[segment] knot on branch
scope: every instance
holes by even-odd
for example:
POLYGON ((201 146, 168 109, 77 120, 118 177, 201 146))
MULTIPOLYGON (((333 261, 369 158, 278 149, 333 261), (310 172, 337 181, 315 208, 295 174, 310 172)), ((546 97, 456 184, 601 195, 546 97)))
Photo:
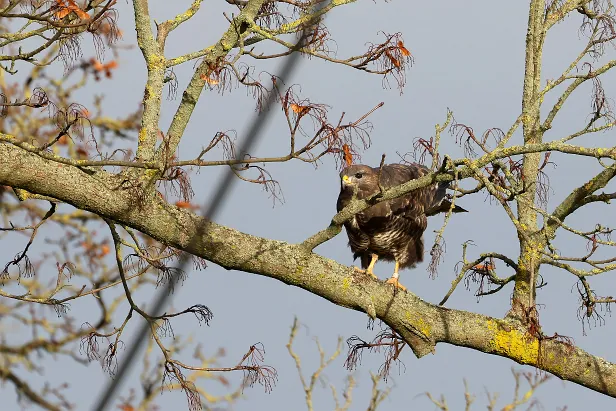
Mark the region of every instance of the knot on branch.
POLYGON ((418 329, 414 326, 405 325, 403 330, 400 330, 400 333, 415 355, 418 359, 428 354, 434 354, 435 350, 436 342, 431 338, 422 330, 418 329))

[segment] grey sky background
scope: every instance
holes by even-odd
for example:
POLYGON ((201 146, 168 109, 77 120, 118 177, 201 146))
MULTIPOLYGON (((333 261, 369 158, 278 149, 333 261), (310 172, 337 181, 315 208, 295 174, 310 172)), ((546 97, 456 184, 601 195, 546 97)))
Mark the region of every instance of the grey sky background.
MULTIPOLYGON (((314 59, 303 59, 291 82, 301 85, 301 96, 331 106, 330 119, 334 122, 343 111, 348 119, 356 118, 380 102, 386 104, 372 116, 371 148, 362 157, 362 163, 377 166, 383 153, 389 162, 399 162, 398 154, 411 151, 414 137, 432 137, 435 124, 444 122, 449 107, 458 121, 473 127, 478 134, 493 126, 507 130, 520 113, 528 2, 475 1, 363 2, 335 9, 326 19, 340 57, 361 53, 367 41, 378 42, 384 38, 378 31, 400 32, 416 61, 408 74, 403 96, 394 88, 384 88, 380 77, 314 59)), ((367 330, 367 315, 341 308, 298 288, 251 274, 229 271, 209 263, 207 270, 192 273, 174 295, 174 307, 179 309, 200 303, 210 307, 215 315, 210 327, 197 327, 192 317, 173 322, 176 334, 191 334, 209 355, 224 347, 228 353, 223 365, 234 365, 252 343, 262 342, 267 350, 266 363, 278 369, 279 381, 270 395, 257 386, 244 392, 246 398, 238 402, 234 410, 305 410, 302 388, 285 346, 294 315, 305 325, 295 341, 307 375, 317 368, 317 353, 312 339, 317 336, 329 354, 334 350, 337 337, 356 335, 369 341, 380 329, 367 330)), ((238 181, 217 221, 247 233, 297 243, 326 226, 333 215, 340 183, 333 159, 326 159, 318 168, 298 162, 267 166, 281 185, 285 202, 274 206, 261 187, 238 181)), ((387 385, 395 388, 380 410, 430 410, 435 408, 422 393, 445 394, 452 410, 463 408, 464 377, 477 397, 474 409, 482 409, 486 403, 485 389, 498 393, 506 401, 514 390, 510 368, 535 372, 509 360, 439 343, 435 354, 417 360, 407 348, 401 357, 404 366, 393 371, 387 385)), ((488 202, 483 192, 459 203, 471 213, 454 216, 446 231, 447 252, 435 281, 429 278, 426 261, 415 269, 401 271, 401 282, 424 299, 437 304, 449 288, 464 240, 474 240, 468 257, 495 250, 517 258, 517 237, 503 210, 488 202)), ((578 346, 613 362, 613 320, 606 314, 606 326, 587 328, 585 337, 576 314, 579 305, 572 275, 544 267, 542 273, 549 285, 537 293, 543 331, 573 337, 578 346)), ((241 88, 221 96, 205 90, 178 152, 183 160, 191 158, 219 131, 235 129, 241 139, 254 114, 254 100, 241 88)), ((146 72, 138 48, 122 53, 114 80, 93 84, 78 101, 88 107, 92 93, 104 93, 109 116, 133 111, 142 96, 146 72)), ((232 10, 223 2, 206 2, 197 16, 168 38, 167 58, 206 47, 216 41, 228 25, 221 12, 232 10)), ((96 363, 86 367, 65 361, 48 364, 44 378, 68 380, 78 409, 89 409, 108 377, 96 363)), ((564 383, 554 377, 536 393, 545 409, 611 409, 614 400, 571 383, 564 383)), ((556 78, 584 44, 577 30, 582 18, 574 15, 551 31, 546 47, 543 79, 556 78)), ((553 189, 548 208, 552 209, 573 188, 585 181, 597 167, 592 161, 552 156, 558 167, 548 170, 553 189)), ((479 301, 461 284, 446 306, 500 317, 507 312, 512 285, 479 301)), ((557 139, 580 129, 590 112, 590 87, 585 87, 566 105, 548 137, 557 139)), ((286 154, 289 134, 278 107, 252 155, 286 154)), ((355 376, 358 381, 351 410, 367 409, 370 387, 369 371, 376 373, 384 357, 366 352, 355 376)), ((208 199, 223 169, 208 168, 193 176, 193 188, 200 203, 208 199)), ((315 251, 349 266, 353 262, 344 232, 315 251)), ((581 229, 593 228, 596 223, 611 224, 606 206, 596 206, 571 219, 570 224, 581 229)), ((191 2, 151 0, 152 18, 160 22, 184 10, 191 2)), ((131 5, 127 2, 117 2, 125 44, 136 44, 131 5)), ((348 373, 343 366, 346 350, 323 375, 341 391, 348 373)), ((96 315, 92 301, 81 299, 72 303, 71 312, 81 324, 96 315)), ((182 393, 166 393, 158 399, 162 409, 180 409, 187 404, 182 393)), ((457 158, 464 154, 453 136, 444 132, 441 152, 457 158)), ((599 295, 614 295, 613 275, 590 280, 599 295)), ((315 410, 333 409, 329 388, 316 387, 315 410)), ((567 238, 557 243, 561 252, 586 252, 584 243, 567 238)), ((178 103, 179 98, 164 102, 161 129, 165 131, 178 103)), ((193 69, 192 62, 176 69, 181 94, 193 69)), ((582 141, 586 144, 612 146, 613 131, 582 141)), ((443 217, 432 218, 425 236, 428 251, 443 217)), ((245 61, 275 74, 282 61, 245 61)), ((4 242, 0 255, 5 260, 13 256, 23 244, 4 242)), ((378 263, 375 272, 383 280, 391 275, 393 264, 378 263)), ((121 393, 136 386, 140 368, 136 366, 121 393)), ((605 90, 611 96, 615 85, 613 73, 603 77, 605 90)), ((153 289, 135 296, 140 305, 152 301, 153 289)), ((503 265, 497 265, 501 276, 510 274, 503 265)), ((238 383, 241 374, 225 376, 238 383)), ((210 385, 213 393, 224 393, 214 384, 210 385)), ((40 240, 36 250, 47 249, 40 240)), ((190 349, 183 358, 190 362, 190 349)))

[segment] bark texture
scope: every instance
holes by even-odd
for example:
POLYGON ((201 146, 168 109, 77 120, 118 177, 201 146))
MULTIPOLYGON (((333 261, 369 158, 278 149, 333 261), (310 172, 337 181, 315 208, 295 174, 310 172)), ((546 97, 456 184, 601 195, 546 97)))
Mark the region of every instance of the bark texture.
POLYGON ((393 287, 363 275, 354 273, 352 269, 312 252, 310 246, 294 244, 249 235, 228 227, 205 221, 195 214, 166 203, 156 196, 142 197, 136 187, 126 184, 125 177, 97 170, 58 163, 10 144, 0 143, 0 184, 51 197, 141 231, 157 240, 206 259, 229 270, 239 270, 270 277, 320 296, 337 305, 364 312, 372 317, 381 319, 403 336, 418 357, 435 352, 437 343, 447 343, 509 358, 519 363, 532 365, 549 372, 564 380, 569 380, 610 396, 616 397, 616 365, 586 352, 562 340, 535 336, 513 319, 500 319, 464 311, 445 308, 426 302, 410 292, 394 291, 393 287), (200 229, 203 223, 206 231, 200 229))

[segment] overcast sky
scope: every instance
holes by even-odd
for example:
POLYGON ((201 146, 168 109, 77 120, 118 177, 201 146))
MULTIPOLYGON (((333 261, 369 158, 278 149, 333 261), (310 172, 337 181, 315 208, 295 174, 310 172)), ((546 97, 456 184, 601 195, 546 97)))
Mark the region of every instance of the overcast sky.
MULTIPOLYGON (((506 130, 520 114, 528 2, 458 1, 364 1, 334 10, 327 18, 340 57, 360 53, 368 41, 377 42, 383 38, 378 31, 401 32, 415 60, 402 95, 394 88, 384 88, 380 77, 313 59, 303 59, 291 82, 301 85, 301 96, 330 105, 332 121, 343 112, 351 120, 382 101, 386 104, 370 118, 372 147, 364 154, 362 163, 377 166, 383 153, 389 162, 399 162, 398 154, 411 151, 414 137, 432 137, 435 124, 444 122, 449 107, 458 121, 473 127, 478 133, 495 126, 506 130)), ((210 327, 194 327, 194 319, 178 320, 175 333, 191 333, 210 355, 223 345, 227 352, 227 365, 233 365, 252 343, 262 342, 267 350, 266 363, 278 369, 279 381, 271 394, 265 394, 259 386, 245 391, 245 399, 237 403, 236 410, 298 410, 306 407, 295 367, 285 348, 294 315, 306 326, 298 336, 297 346, 307 373, 317 367, 313 338, 317 337, 330 353, 338 336, 371 339, 379 329, 367 330, 367 315, 334 305, 303 290, 261 276, 221 269, 211 263, 205 271, 192 273, 174 296, 174 307, 182 308, 199 303, 209 306, 215 314, 210 327)), ((285 202, 274 206, 262 188, 238 181, 217 222, 255 235, 297 243, 327 225, 333 214, 339 188, 338 171, 330 158, 316 169, 300 162, 274 165, 268 168, 281 185, 285 202)), ((395 388, 380 410, 434 409, 422 393, 445 394, 452 410, 463 407, 464 377, 477 397, 476 410, 486 404, 485 389, 509 399, 514 386, 510 368, 532 371, 509 360, 439 343, 434 354, 417 360, 407 348, 402 355, 403 368, 394 371, 386 384, 395 388)), ((447 252, 436 280, 429 279, 426 261, 415 269, 401 272, 401 282, 423 299, 437 304, 449 288, 464 240, 473 240, 476 246, 468 250, 473 258, 482 252, 498 251, 517 258, 517 237, 503 210, 487 201, 484 193, 460 201, 470 213, 454 216, 446 232, 447 252)), ((608 314, 606 326, 589 329, 584 337, 577 315, 578 304, 574 278, 568 273, 542 268, 548 286, 538 292, 541 321, 545 333, 572 336, 578 346, 608 360, 614 360, 609 340, 615 324, 608 314)), ((254 100, 240 88, 222 96, 204 91, 180 148, 180 158, 189 159, 219 131, 235 129, 241 139, 254 114, 254 100)), ((138 48, 122 53, 114 81, 94 84, 88 93, 105 93, 109 115, 132 111, 143 95, 145 68, 138 48)), ((227 27, 222 12, 230 9, 224 1, 206 2, 197 17, 169 37, 166 56, 173 57, 211 45, 227 27)), ((546 410, 591 408, 608 410, 614 400, 555 377, 536 393, 546 410)), ((576 14, 554 28, 546 43, 544 79, 557 77, 582 46, 577 28, 581 20, 576 14)), ((553 156, 559 167, 549 170, 552 184, 551 208, 596 168, 593 163, 553 156)), ((71 364, 68 380, 79 409, 87 409, 108 377, 96 363, 87 368, 71 364)), ((512 285, 478 302, 472 293, 460 285, 446 306, 502 317, 508 309, 512 285)), ((583 88, 565 108, 548 137, 556 139, 579 129, 590 110, 589 88, 583 88)), ((283 155, 288 145, 288 131, 278 111, 271 119, 253 155, 283 155)), ((381 355, 366 353, 356 375, 358 382, 351 410, 366 410, 370 387, 369 371, 377 372, 382 361, 381 355)), ((344 233, 316 249, 320 254, 344 264, 353 263, 344 233)), ((193 177, 193 186, 198 202, 206 201, 221 170, 208 169, 193 177)), ((151 15, 157 21, 169 19, 191 2, 151 0, 151 15)), ((136 44, 130 3, 118 2, 124 44, 136 44)), ((323 374, 341 390, 347 374, 344 367, 345 353, 323 374)), ((96 314, 91 299, 73 303, 72 312, 81 324, 96 314)), ((160 396, 162 409, 179 409, 187 404, 181 393, 160 396)), ((329 390, 318 386, 315 396, 315 409, 326 410, 333 407, 329 390)), ((596 212, 586 212, 570 222, 580 229, 590 229, 598 222, 596 212)), ((444 133, 441 151, 457 158, 463 155, 453 136, 444 133)), ((600 295, 614 295, 614 280, 609 276, 591 281, 600 295)), ((164 101, 161 129, 165 130, 180 99, 164 101)), ((180 91, 186 86, 194 66, 190 63, 176 69, 180 91)), ((425 236, 428 250, 443 217, 432 218, 425 236)), ((378 262, 375 272, 382 280, 390 276, 394 265, 378 262)), ((277 72, 278 62, 256 62, 256 69, 277 72)), ((583 243, 560 243, 561 250, 584 252, 583 243)), ((606 92, 614 91, 614 75, 604 77, 606 92)), ((61 378, 67 369, 49 369, 46 375, 61 378)), ((611 131, 595 139, 601 144, 610 145, 611 131)), ((136 301, 146 304, 151 296, 141 292, 136 301)), ((12 249, 0 254, 5 260, 14 254, 12 249)), ((137 372, 127 382, 135 387, 137 372)), ((241 374, 230 378, 238 382, 241 374)))

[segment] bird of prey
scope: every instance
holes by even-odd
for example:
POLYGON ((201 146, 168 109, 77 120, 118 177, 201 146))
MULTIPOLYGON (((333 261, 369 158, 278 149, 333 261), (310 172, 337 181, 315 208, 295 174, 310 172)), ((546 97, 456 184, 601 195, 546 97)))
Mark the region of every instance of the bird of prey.
MULTIPOLYGON (((362 270, 356 269, 376 277, 373 272, 374 265, 378 259, 395 262, 394 274, 386 282, 405 290, 399 282, 399 270, 407 267, 414 268, 417 263, 423 261, 424 249, 423 234, 427 226, 427 217, 450 210, 451 204, 446 197, 446 191, 450 182, 442 182, 419 189, 394 199, 380 202, 355 215, 344 224, 354 259, 360 258, 362 270)), ((340 173, 341 189, 337 202, 337 212, 341 211, 353 198, 366 199, 380 191, 403 184, 411 180, 420 178, 430 172, 429 168, 416 163, 411 164, 390 164, 375 168, 358 164, 349 166, 340 173)), ((463 208, 455 206, 453 212, 466 212, 463 208)))

